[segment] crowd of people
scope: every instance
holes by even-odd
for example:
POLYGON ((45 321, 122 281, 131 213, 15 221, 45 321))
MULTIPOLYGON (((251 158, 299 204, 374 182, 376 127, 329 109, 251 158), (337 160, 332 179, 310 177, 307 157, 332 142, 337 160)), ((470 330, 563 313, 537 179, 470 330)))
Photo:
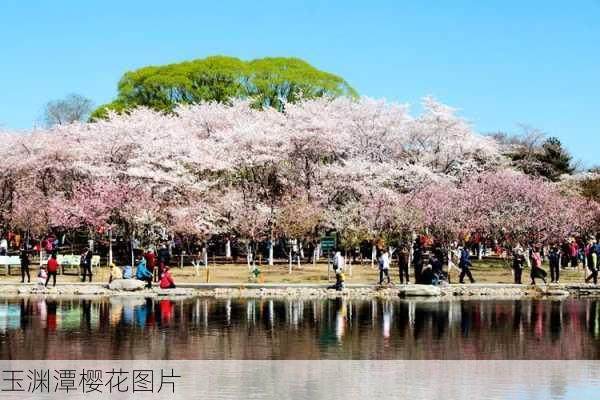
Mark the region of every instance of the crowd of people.
MULTIPOLYGON (((382 246, 376 248, 376 258, 379 271, 379 285, 392 284, 390 272, 392 260, 396 261, 400 284, 411 283, 409 271, 412 267, 412 282, 419 284, 435 284, 450 283, 450 270, 457 269, 459 283, 464 284, 467 278, 471 284, 476 282, 471 269, 473 257, 478 257, 483 248, 467 242, 462 244, 453 243, 449 248, 419 237, 411 245, 402 246, 398 248, 382 246)), ((540 279, 545 285, 549 274, 544 268, 544 263, 548 263, 550 283, 559 283, 561 272, 565 268, 576 268, 583 266, 588 272, 584 282, 597 284, 600 271, 600 243, 595 239, 590 239, 584 244, 581 238, 571 238, 561 243, 555 243, 547 245, 537 244, 530 244, 525 248, 518 244, 508 251, 495 246, 495 252, 503 257, 512 256, 512 272, 515 284, 523 284, 523 271, 529 269, 530 284, 535 285, 540 279)), ((333 256, 333 268, 336 274, 336 283, 329 288, 340 290, 344 288, 346 260, 338 249, 333 256)))
MULTIPOLYGON (((400 244, 397 248, 380 242, 376 243, 372 257, 379 269, 379 285, 392 283, 391 265, 397 263, 399 283, 437 284, 450 283, 450 271, 456 269, 459 283, 476 283, 472 270, 472 258, 479 258, 486 249, 491 249, 498 257, 512 259, 511 266, 515 284, 522 284, 525 269, 529 272, 530 283, 542 282, 559 283, 562 269, 569 267, 576 268, 582 265, 589 271, 584 282, 598 283, 600 252, 600 243, 594 238, 572 237, 560 242, 548 243, 529 243, 524 247, 518 244, 504 248, 492 241, 484 242, 476 237, 461 243, 455 242, 448 245, 421 234, 411 243, 400 244), (547 264, 549 273, 543 268, 547 264)), ((154 282, 164 289, 176 288, 173 276, 169 268, 177 243, 168 246, 164 241, 159 247, 149 246, 143 250, 136 246, 132 260, 121 268, 111 263, 109 283, 117 279, 135 279, 143 281, 146 287, 151 288, 154 282)), ((51 234, 39 241, 23 238, 20 234, 10 232, 0 237, 0 255, 6 255, 9 249, 12 253, 18 247, 21 266, 21 282, 31 282, 30 268, 32 255, 39 255, 42 260, 47 260, 37 273, 39 281, 46 286, 52 281, 54 286, 61 267, 58 254, 61 249, 59 238, 51 234)), ((92 252, 91 244, 81 250, 79 270, 82 282, 93 281, 92 252)), ((341 291, 345 286, 344 270, 346 261, 340 248, 333 252, 332 261, 337 282, 331 287, 341 291)), ((206 246, 197 247, 202 254, 206 257, 206 246)), ((358 247, 355 252, 362 258, 364 251, 358 247)), ((351 252, 353 259, 357 256, 351 252)))
MULTIPOLYGON (((153 281, 158 284, 161 289, 172 289, 176 288, 175 282, 169 267, 170 255, 164 251, 164 246, 156 253, 153 248, 149 248, 146 252, 140 253, 138 252, 135 256, 134 266, 125 265, 122 269, 111 262, 108 282, 109 284, 115 280, 122 279, 136 279, 145 282, 147 288, 152 288, 153 281)), ((37 275, 39 283, 47 287, 52 278, 52 285, 56 286, 57 275, 61 266, 58 260, 58 251, 54 250, 51 253, 46 263, 41 265, 37 275)), ((85 247, 80 258, 80 273, 82 282, 88 281, 92 282, 93 275, 91 262, 93 254, 89 247, 85 247)), ((25 278, 27 278, 27 283, 31 282, 30 272, 31 260, 29 251, 23 249, 20 251, 21 271, 21 282, 25 284, 25 278)))

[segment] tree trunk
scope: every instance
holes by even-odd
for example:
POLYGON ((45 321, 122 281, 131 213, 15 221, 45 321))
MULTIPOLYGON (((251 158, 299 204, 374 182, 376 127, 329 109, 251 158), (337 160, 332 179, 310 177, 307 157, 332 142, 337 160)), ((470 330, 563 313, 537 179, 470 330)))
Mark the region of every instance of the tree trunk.
POLYGON ((131 259, 131 266, 134 267, 134 236, 133 229, 130 237, 131 259))
POLYGON ((225 247, 225 255, 226 259, 230 259, 232 258, 231 253, 231 243, 230 239, 227 239, 225 247))
POLYGON ((250 243, 249 245, 248 243, 246 247, 247 249, 247 265, 250 271, 251 267, 251 260, 252 256, 250 243))
POLYGON ((268 264, 269 266, 273 266, 274 264, 274 249, 272 237, 271 240, 269 242, 269 260, 268 264))
MULTIPOLYGON (((348 267, 349 276, 352 276, 352 259, 350 259, 350 261, 348 263, 349 269, 348 267)), ((346 248, 345 253, 345 260, 348 260, 348 252, 346 248)))
POLYGON ((375 259, 377 254, 377 249, 375 244, 373 244, 372 247, 371 263, 371 267, 374 268, 375 259))
POLYGON ((110 228, 108 233, 109 239, 109 245, 108 262, 109 267, 113 262, 113 252, 112 233, 112 228, 110 228))

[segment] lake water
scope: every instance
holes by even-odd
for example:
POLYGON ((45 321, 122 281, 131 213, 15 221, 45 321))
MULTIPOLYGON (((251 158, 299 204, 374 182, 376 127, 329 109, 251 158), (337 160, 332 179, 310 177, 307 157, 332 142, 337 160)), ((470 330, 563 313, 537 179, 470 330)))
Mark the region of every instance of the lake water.
POLYGON ((454 359, 584 359, 595 360, 600 358, 600 301, 588 299, 571 299, 560 301, 538 300, 459 300, 437 302, 392 300, 314 300, 226 299, 200 298, 177 300, 118 297, 87 300, 79 299, 51 299, 24 297, 0 299, 0 359, 125 359, 181 360, 186 359, 254 360, 339 359, 395 359, 399 360, 454 359))

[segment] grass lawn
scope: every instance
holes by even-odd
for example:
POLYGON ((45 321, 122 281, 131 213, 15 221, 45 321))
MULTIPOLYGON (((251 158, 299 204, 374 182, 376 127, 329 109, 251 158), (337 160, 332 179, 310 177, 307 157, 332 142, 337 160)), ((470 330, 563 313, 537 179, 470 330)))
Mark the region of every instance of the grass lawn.
MULTIPOLYGON (((259 266, 261 273, 258 279, 251 278, 247 265, 243 264, 210 264, 208 270, 201 267, 197 276, 193 266, 186 266, 182 269, 178 267, 173 267, 172 272, 176 283, 181 282, 198 283, 207 281, 211 283, 237 283, 242 284, 250 282, 279 283, 327 283, 327 264, 320 263, 315 266, 311 264, 302 264, 300 268, 294 265, 293 272, 288 274, 288 264, 278 264, 274 266, 263 265, 259 266)), ((486 260, 480 261, 474 260, 472 270, 474 277, 478 283, 513 283, 513 278, 509 263, 504 263, 499 260, 486 260)), ((352 273, 346 268, 346 283, 377 283, 379 278, 379 272, 377 268, 372 268, 370 264, 360 265, 354 264, 352 268, 352 273)), ((577 269, 562 269, 560 282, 564 283, 575 282, 582 282, 584 274, 583 268, 577 269)), ((20 283, 19 267, 13 268, 11 270, 11 276, 0 275, 0 281, 20 283)), ((102 266, 94 276, 94 282, 108 282, 108 268, 102 266)), ((59 275, 56 282, 77 282, 79 277, 72 275, 59 275)), ((399 283, 398 271, 396 265, 391 265, 390 273, 394 283, 399 283)), ((458 283, 458 271, 454 268, 450 273, 452 283, 458 283)), ((529 283, 529 269, 524 269, 522 283, 529 283)), ((37 268, 32 265, 31 272, 32 280, 37 272, 37 268)), ((330 281, 334 281, 334 275, 332 271, 330 281)), ((548 271, 547 263, 544 267, 548 271)), ((411 269, 411 280, 413 278, 411 269)))

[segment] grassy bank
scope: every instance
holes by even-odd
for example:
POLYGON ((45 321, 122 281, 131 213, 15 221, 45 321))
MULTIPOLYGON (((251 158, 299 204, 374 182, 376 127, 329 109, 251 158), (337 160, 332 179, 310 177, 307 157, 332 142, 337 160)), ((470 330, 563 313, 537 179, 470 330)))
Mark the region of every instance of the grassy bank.
MULTIPOLYGON (((250 282, 269 283, 328 283, 327 264, 321 263, 316 265, 310 264, 302 264, 299 268, 294 264, 292 274, 288 274, 288 264, 280 264, 273 266, 263 265, 259 266, 261 273, 258 278, 253 278, 246 264, 210 264, 207 270, 201 267, 197 273, 193 266, 173 267, 172 271, 176 282, 185 283, 246 283, 250 282)), ((509 263, 505 263, 499 260, 473 261, 472 271, 477 283, 513 283, 513 278, 509 263)), ((364 265, 353 265, 351 271, 347 267, 346 278, 346 283, 377 283, 379 278, 379 271, 368 263, 364 265)), ((584 274, 583 268, 577 269, 566 268, 561 271, 560 283, 582 283, 584 274)), ((0 275, 0 281, 20 283, 19 267, 12 268, 12 276, 0 275)), ((108 282, 108 268, 103 267, 95 271, 94 282, 108 282)), ((76 282, 80 279, 74 275, 60 275, 57 282, 76 282)), ((394 283, 399 283, 398 271, 395 265, 389 270, 394 283)), ((458 271, 454 268, 450 273, 451 283, 458 283, 458 271)), ((523 283, 529 283, 529 268, 523 271, 523 283)), ((32 279, 35 279, 37 268, 32 267, 32 279)), ((334 275, 331 271, 330 281, 334 280, 334 275)), ((546 264, 545 269, 549 270, 546 264)))

